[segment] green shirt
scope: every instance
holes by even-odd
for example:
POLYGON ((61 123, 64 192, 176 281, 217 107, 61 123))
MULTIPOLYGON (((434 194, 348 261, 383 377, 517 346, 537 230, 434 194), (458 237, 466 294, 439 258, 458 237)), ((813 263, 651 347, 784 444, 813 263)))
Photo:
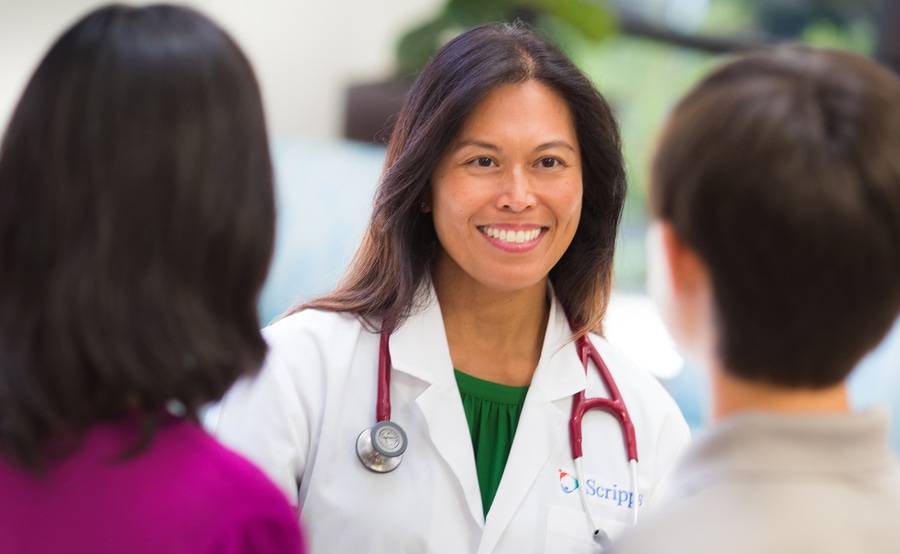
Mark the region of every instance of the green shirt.
POLYGON ((486 516, 496 493, 507 461, 527 392, 528 386, 509 386, 483 380, 454 370, 470 432, 473 446, 484 514, 486 516))

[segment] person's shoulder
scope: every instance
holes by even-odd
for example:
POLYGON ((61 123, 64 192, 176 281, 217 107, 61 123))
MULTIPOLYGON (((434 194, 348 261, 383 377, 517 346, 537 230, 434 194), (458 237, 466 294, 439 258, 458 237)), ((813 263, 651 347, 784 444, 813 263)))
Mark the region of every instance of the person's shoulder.
POLYGON ((263 334, 271 348, 287 348, 324 342, 330 344, 355 341, 364 329, 361 321, 356 315, 344 312, 337 312, 312 309, 304 309, 279 319, 263 329, 263 334))
MULTIPOLYGON (((148 443, 138 451, 126 454, 123 449, 131 449, 140 435, 141 425, 132 419, 95 424, 86 435, 78 452, 60 460, 40 480, 24 473, 19 487, 10 488, 12 498, 25 499, 26 510, 22 511, 22 503, 0 503, 0 536, 34 545, 47 544, 27 532, 46 527, 38 520, 56 521, 64 527, 77 520, 82 532, 73 537, 76 548, 80 543, 86 551, 96 551, 88 544, 112 524, 118 532, 109 537, 107 546, 117 551, 151 552, 298 552, 301 540, 297 516, 281 492, 250 463, 222 446, 192 420, 167 418, 159 423, 148 443), (223 534, 252 538, 264 526, 282 548, 269 550, 253 548, 223 550, 217 547, 223 534), (90 517, 70 516, 72 502, 78 503, 86 482, 98 483, 88 504, 96 508, 90 517), (130 508, 124 513, 115 507, 126 505, 130 508)), ((7 490, 2 478, 4 467, 0 460, 0 489, 7 490)), ((45 550, 25 547, 27 551, 45 550)))
MULTIPOLYGON (((180 431, 191 444, 190 453, 184 452, 181 457, 181 474, 189 478, 189 494, 195 501, 187 502, 183 499, 178 504, 185 510, 189 510, 194 513, 181 515, 186 520, 204 520, 206 514, 215 514, 208 522, 207 528, 218 530, 209 536, 210 543, 222 545, 222 541, 239 540, 245 544, 256 544, 258 540, 247 541, 265 529, 273 535, 272 539, 284 544, 300 544, 298 516, 284 495, 261 470, 243 457, 225 446, 198 426, 186 424, 180 431)), ((300 547, 282 551, 296 553, 300 547)), ((254 549, 253 551, 267 552, 276 550, 254 549)))
POLYGON ((612 554, 684 554, 688 553, 697 554, 729 552, 733 550, 714 550, 721 545, 714 545, 709 533, 704 532, 704 519, 694 519, 698 514, 689 513, 686 517, 673 512, 664 517, 641 521, 637 527, 629 530, 615 543, 612 554), (700 537, 707 537, 705 541, 700 537))
POLYGON ((363 325, 359 318, 354 314, 346 312, 339 312, 316 309, 304 309, 279 318, 262 330, 269 341, 295 337, 299 334, 326 335, 362 331, 363 325))
POLYGON ((196 493, 205 492, 210 500, 216 502, 231 498, 238 504, 280 509, 288 505, 284 496, 258 468, 240 455, 225 446, 200 426, 192 421, 183 420, 163 427, 151 444, 156 449, 163 449, 177 458, 178 476, 191 481, 191 489, 196 493))
POLYGON ((257 374, 246 376, 238 381, 226 398, 235 395, 240 396, 251 390, 266 396, 283 394, 287 390, 309 399, 322 398, 325 393, 324 384, 351 367, 353 357, 358 350, 360 340, 374 336, 354 314, 306 309, 282 318, 261 331, 268 345, 268 351, 262 367, 257 374))
POLYGON ((208 536, 208 545, 201 551, 220 552, 289 553, 294 554, 302 553, 302 541, 298 515, 288 502, 287 498, 258 468, 236 453, 228 449, 209 437, 212 456, 209 457, 208 471, 211 475, 208 483, 210 499, 216 499, 215 505, 210 506, 210 512, 216 514, 215 525, 208 528, 217 529, 208 536))
POLYGON ((259 514, 255 514, 222 526, 199 551, 220 554, 301 554, 305 553, 303 537, 295 516, 289 520, 283 517, 278 518, 259 514))
POLYGON ((767 552, 751 537, 740 536, 741 529, 735 529, 735 518, 739 517, 729 505, 723 505, 718 498, 705 498, 701 497, 674 498, 662 508, 643 517, 637 527, 630 529, 616 543, 613 554, 686 554, 709 554, 725 552, 736 554, 748 552, 767 552), (748 550, 749 545, 755 545, 748 550))

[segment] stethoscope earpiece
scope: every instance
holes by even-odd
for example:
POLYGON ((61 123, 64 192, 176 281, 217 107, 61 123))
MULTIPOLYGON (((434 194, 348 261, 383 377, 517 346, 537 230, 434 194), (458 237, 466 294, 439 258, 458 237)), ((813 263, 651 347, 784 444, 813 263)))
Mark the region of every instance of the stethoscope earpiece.
POLYGON ((363 430, 357 438, 356 447, 359 459, 366 468, 377 473, 385 473, 395 470, 400 464, 404 453, 408 445, 406 434, 400 426, 390 421, 380 421, 372 427, 363 430))
POLYGON ((611 547, 611 541, 608 535, 604 530, 600 529, 596 529, 593 534, 593 540, 602 553, 606 551, 611 547))

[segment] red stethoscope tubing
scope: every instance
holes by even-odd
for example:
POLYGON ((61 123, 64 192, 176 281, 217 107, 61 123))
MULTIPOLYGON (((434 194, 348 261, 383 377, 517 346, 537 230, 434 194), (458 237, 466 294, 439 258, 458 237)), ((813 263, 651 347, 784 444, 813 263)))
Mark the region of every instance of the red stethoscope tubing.
POLYGON ((376 405, 376 422, 389 421, 391 414, 390 389, 390 378, 391 358, 389 346, 390 329, 385 326, 383 326, 380 338, 380 343, 378 369, 377 398, 376 405))
MULTIPOLYGON (((593 362, 611 398, 586 398, 584 389, 573 396, 572 410, 569 424, 572 458, 577 459, 583 456, 582 419, 589 410, 598 409, 603 410, 612 416, 620 423, 628 461, 637 461, 638 457, 634 425, 620 392, 608 368, 587 335, 581 335, 575 342, 581 362, 587 374, 589 362, 593 362)), ((389 421, 391 413, 390 392, 390 378, 391 358, 389 344, 391 330, 386 325, 382 330, 380 338, 377 386, 376 421, 389 421)))
POLYGON ((582 444, 583 440, 582 431, 582 421, 584 414, 593 409, 603 410, 615 418, 619 422, 622 432, 627 459, 631 461, 638 461, 638 457, 634 425, 620 392, 607 366, 592 343, 586 335, 582 335, 576 341, 579 357, 587 374, 589 361, 594 363, 609 394, 610 398, 586 398, 584 389, 574 395, 569 425, 570 433, 570 443, 573 459, 577 459, 583 456, 582 444))

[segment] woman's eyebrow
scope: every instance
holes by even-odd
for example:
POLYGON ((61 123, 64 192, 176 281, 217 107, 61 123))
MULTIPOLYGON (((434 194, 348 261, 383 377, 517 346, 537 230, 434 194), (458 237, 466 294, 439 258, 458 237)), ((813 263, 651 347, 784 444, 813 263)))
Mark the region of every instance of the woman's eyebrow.
POLYGON ((496 152, 500 152, 501 150, 499 147, 491 143, 486 142, 472 139, 469 139, 460 141, 455 147, 453 151, 457 151, 467 146, 473 146, 491 150, 496 152))
MULTIPOLYGON (((467 139, 459 142, 454 146, 454 151, 457 151, 465 147, 470 146, 478 147, 496 152, 500 152, 501 148, 491 143, 473 139, 467 139)), ((555 148, 565 148, 574 152, 576 152, 576 148, 566 141, 561 139, 557 140, 549 141, 536 146, 532 151, 535 152, 555 148)))
POLYGON ((533 149, 533 152, 555 148, 566 148, 572 151, 572 152, 576 152, 575 146, 574 148, 571 144, 564 140, 555 140, 546 142, 539 145, 533 149))

